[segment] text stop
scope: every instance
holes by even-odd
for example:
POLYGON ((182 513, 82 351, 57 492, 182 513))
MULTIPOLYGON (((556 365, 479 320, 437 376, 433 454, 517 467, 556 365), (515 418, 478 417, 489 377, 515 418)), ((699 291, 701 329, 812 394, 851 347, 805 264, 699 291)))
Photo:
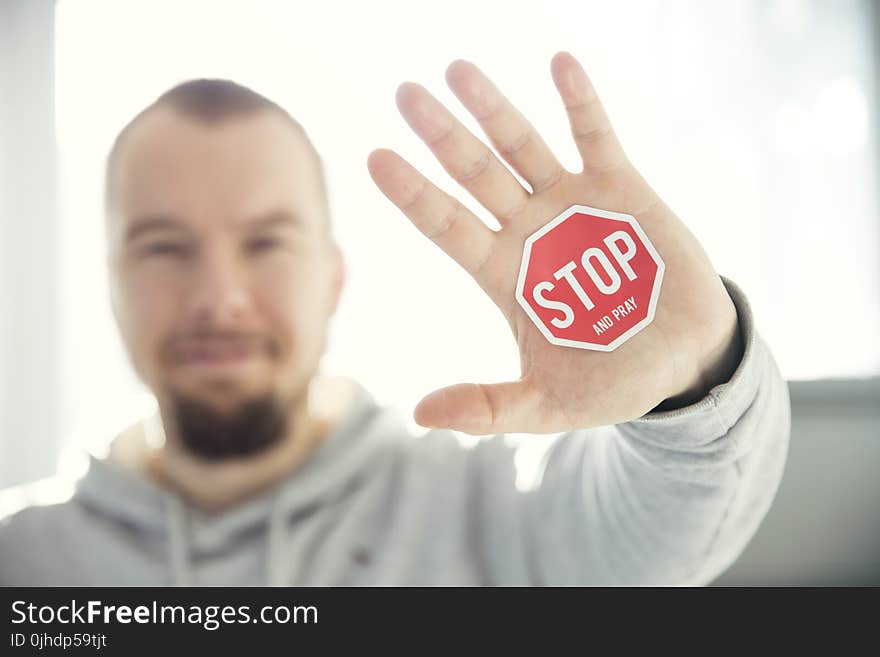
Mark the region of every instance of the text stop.
POLYGON ((613 350, 652 321, 658 299, 664 268, 663 261, 633 216, 577 205, 573 205, 526 239, 516 292, 517 300, 546 338, 554 344, 606 351, 613 350))

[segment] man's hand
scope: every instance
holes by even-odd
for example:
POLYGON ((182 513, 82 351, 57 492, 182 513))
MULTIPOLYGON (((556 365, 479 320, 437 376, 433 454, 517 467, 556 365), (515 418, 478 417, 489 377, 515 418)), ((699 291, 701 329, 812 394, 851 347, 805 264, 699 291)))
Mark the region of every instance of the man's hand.
POLYGON ((414 417, 422 426, 451 428, 474 434, 517 432, 550 433, 629 421, 655 409, 675 408, 701 399, 712 387, 729 379, 739 362, 743 348, 734 305, 699 242, 647 184, 625 155, 586 73, 570 54, 560 51, 551 62, 552 77, 568 113, 571 129, 584 164, 579 174, 564 169, 536 131, 475 65, 459 59, 451 64, 445 73, 449 87, 479 122, 497 152, 524 178, 532 190, 525 189, 492 151, 419 84, 406 82, 397 89, 397 105, 410 126, 427 144, 447 171, 500 221, 501 230, 493 231, 458 201, 435 186, 397 154, 384 148, 373 151, 368 158, 369 172, 383 193, 426 235, 470 273, 507 318, 520 350, 521 376, 517 381, 494 384, 460 384, 434 391, 418 404, 414 417), (610 353, 553 345, 546 340, 515 300, 515 289, 525 238, 574 203, 633 215, 665 261, 666 270, 653 323, 610 353))

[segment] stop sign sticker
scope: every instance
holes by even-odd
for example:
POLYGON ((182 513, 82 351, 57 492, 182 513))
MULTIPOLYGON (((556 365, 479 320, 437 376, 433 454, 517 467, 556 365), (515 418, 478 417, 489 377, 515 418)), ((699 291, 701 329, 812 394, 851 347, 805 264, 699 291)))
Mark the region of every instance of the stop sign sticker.
POLYGON ((516 290, 517 301, 550 343, 558 345, 611 352, 652 322, 654 317, 664 271, 664 263, 645 233, 633 216, 574 204, 526 239, 516 290))

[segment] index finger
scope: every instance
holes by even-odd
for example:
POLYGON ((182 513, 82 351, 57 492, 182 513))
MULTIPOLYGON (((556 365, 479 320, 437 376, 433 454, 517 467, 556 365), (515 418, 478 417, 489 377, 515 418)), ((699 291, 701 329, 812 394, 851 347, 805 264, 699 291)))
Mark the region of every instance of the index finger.
POLYGON ((438 188, 395 152, 385 149, 376 149, 369 155, 367 163, 370 174, 382 192, 415 224, 418 229, 434 242, 482 284, 481 273, 491 254, 495 240, 495 233, 455 198, 438 188))

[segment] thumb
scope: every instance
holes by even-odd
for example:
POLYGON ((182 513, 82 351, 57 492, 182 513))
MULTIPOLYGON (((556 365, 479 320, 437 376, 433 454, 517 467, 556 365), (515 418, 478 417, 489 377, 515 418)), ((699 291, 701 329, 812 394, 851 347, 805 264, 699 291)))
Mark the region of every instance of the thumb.
POLYGON ((535 407, 533 396, 528 385, 523 380, 493 384, 466 383, 458 384, 437 390, 424 397, 417 405, 414 412, 415 421, 422 426, 452 429, 476 435, 528 430, 529 418, 535 407))

